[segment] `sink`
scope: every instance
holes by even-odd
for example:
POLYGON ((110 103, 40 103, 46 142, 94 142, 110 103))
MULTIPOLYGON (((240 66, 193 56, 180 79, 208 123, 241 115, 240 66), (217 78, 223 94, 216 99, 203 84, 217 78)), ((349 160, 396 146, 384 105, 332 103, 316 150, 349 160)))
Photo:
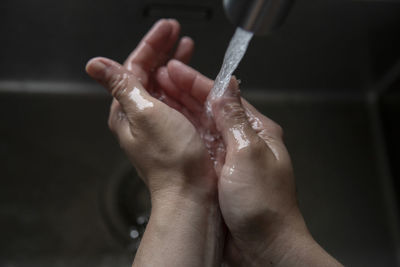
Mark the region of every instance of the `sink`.
MULTIPOLYGON (((0 267, 130 266, 151 210, 148 193, 107 127, 107 118, 111 99, 102 88, 90 80, 84 72, 84 65, 91 57, 101 55, 122 61, 158 17, 176 17, 181 21, 183 33, 194 37, 197 49, 191 64, 211 78, 217 74, 228 42, 234 30, 223 14, 221 1, 168 0, 108 1, 55 1, 2 0, 0 4, 0 32, 2 39, 0 54, 0 165, 1 172, 0 201, 0 267)), ((284 128, 285 140, 293 160, 300 206, 310 230, 317 241, 328 251, 347 266, 400 266, 399 203, 400 189, 400 151, 398 119, 400 115, 400 38, 398 32, 400 24, 400 1, 336 1, 297 1, 283 27, 272 35, 254 38, 236 74, 242 81, 242 92, 249 101, 284 128)))
MULTIPOLYGON (((111 98, 95 83, 16 83, 0 83, 0 146, 2 174, 2 185, 0 189, 0 225, 2 232, 0 243, 0 266, 130 266, 150 209, 147 192, 128 162, 107 127, 106 121, 111 98)), ((396 266, 398 242, 397 210, 392 178, 385 171, 387 160, 379 147, 381 135, 377 134, 381 129, 376 117, 380 115, 368 95, 359 93, 307 92, 286 93, 281 91, 243 89, 246 98, 264 113, 281 124, 285 131, 285 139, 293 160, 300 206, 311 232, 320 244, 347 266, 396 266)))

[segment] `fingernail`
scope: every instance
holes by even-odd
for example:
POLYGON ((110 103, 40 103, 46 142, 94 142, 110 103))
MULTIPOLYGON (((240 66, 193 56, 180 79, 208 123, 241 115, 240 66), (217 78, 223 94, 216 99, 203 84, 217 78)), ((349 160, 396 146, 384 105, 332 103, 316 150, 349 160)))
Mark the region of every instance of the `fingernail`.
POLYGON ((181 39, 181 42, 193 43, 193 39, 191 37, 187 36, 183 36, 181 39))
POLYGON ((176 19, 172 18, 167 18, 167 21, 174 23, 178 23, 178 21, 176 19))
POLYGON ((168 21, 167 19, 163 18, 160 19, 154 24, 152 28, 154 29, 158 27, 160 25, 168 21))
POLYGON ((101 81, 104 76, 104 71, 107 66, 107 65, 102 62, 103 61, 96 59, 94 59, 88 62, 86 69, 87 73, 93 78, 101 81))

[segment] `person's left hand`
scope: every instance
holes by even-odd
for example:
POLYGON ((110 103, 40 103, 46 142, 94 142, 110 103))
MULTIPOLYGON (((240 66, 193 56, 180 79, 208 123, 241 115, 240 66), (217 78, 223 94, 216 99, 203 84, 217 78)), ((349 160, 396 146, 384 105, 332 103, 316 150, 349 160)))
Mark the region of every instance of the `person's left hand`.
MULTIPOLYGON (((149 222, 135 258, 134 266, 218 266, 220 262, 222 236, 220 216, 217 200, 217 178, 207 150, 191 121, 191 106, 187 109, 165 94, 164 84, 169 84, 170 80, 166 75, 167 71, 165 64, 170 58, 179 34, 179 25, 176 20, 159 20, 128 58, 123 66, 109 59, 96 57, 88 62, 86 69, 89 75, 103 85, 114 97, 109 118, 109 126, 117 137, 121 146, 148 187, 151 195, 152 210, 149 222)), ((185 36, 179 43, 172 58, 185 62, 189 60, 193 50, 193 41, 185 36)))
MULTIPOLYGON (((153 199, 159 195, 188 193, 185 197, 208 197, 216 193, 216 177, 206 149, 194 127, 190 122, 189 112, 182 107, 179 103, 166 96, 162 87, 163 79, 162 74, 166 69, 165 64, 170 58, 179 35, 179 24, 174 20, 160 20, 148 33, 128 58, 123 66, 111 60, 104 58, 94 58, 86 65, 88 74, 107 88, 114 98, 110 111, 109 122, 110 127, 117 137, 122 147, 148 186, 153 199)), ((193 51, 193 41, 187 37, 182 37, 172 57, 183 62, 188 62, 193 51)))

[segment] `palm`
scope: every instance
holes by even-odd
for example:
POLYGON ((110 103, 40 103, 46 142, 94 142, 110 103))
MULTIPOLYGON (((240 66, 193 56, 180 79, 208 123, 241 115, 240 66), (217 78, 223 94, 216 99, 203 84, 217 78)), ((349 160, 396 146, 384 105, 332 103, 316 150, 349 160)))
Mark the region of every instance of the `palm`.
MULTIPOLYGON (((175 54, 171 56, 172 49, 178 37, 179 31, 179 25, 175 22, 167 21, 158 24, 146 35, 138 46, 127 59, 124 64, 124 67, 133 73, 140 81, 149 93, 154 97, 162 101, 170 107, 164 106, 161 115, 168 122, 165 126, 163 133, 175 133, 180 135, 178 138, 185 144, 187 139, 200 143, 199 134, 202 136, 208 149, 212 154, 214 158, 214 162, 218 173, 221 171, 225 160, 225 152, 223 149, 223 143, 221 138, 217 138, 213 140, 209 139, 207 134, 218 136, 217 132, 214 125, 205 114, 203 106, 213 82, 200 74, 193 70, 185 71, 181 68, 185 65, 179 62, 187 63, 189 60, 193 51, 193 43, 181 41, 177 48, 175 54), (176 131, 179 126, 180 131, 176 131), (171 59, 177 59, 170 62, 171 59)), ((205 164, 209 167, 208 173, 215 173, 210 164, 205 164)), ((167 141, 177 137, 175 136, 166 136, 167 141)), ((231 243, 228 238, 227 248, 231 248, 231 243)), ((114 100, 114 104, 119 109, 118 101, 114 100)))

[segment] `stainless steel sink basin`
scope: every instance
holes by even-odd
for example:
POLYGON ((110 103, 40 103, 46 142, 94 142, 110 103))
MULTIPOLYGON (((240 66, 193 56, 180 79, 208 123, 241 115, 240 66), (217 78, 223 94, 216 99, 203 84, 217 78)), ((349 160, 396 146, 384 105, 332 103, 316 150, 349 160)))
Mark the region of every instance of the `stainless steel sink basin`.
MULTIPOLYGON (((1 0, 0 5, 0 140, 0 267, 129 266, 145 226, 150 207, 146 190, 130 166, 106 125, 111 98, 84 73, 84 65, 89 58, 100 55, 122 61, 158 17, 177 17, 182 23, 182 32, 194 37, 197 47, 192 63, 197 69, 211 77, 216 75, 228 42, 234 30, 223 14, 221 1, 168 0, 112 1, 55 1, 1 0)), ((293 159, 300 205, 310 230, 318 242, 347 266, 400 266, 399 206, 400 170, 399 118, 400 114, 400 39, 399 35, 400 1, 308 1, 296 1, 284 27, 266 38, 254 38, 236 74, 242 80, 243 94, 260 110, 283 126, 287 145, 293 159)))
MULTIPOLYGON (((136 179, 118 145, 107 128, 106 121, 110 99, 101 88, 93 84, 21 83, 0 83, 0 144, 2 179, 0 209, 0 225, 2 232, 0 243, 0 266, 128 266, 132 260, 137 243, 140 225, 137 219, 148 214, 149 207, 144 188, 136 179), (58 93, 50 93, 46 88, 58 89, 58 93), (69 92, 61 88, 71 88, 69 92)), ((300 205, 312 233, 325 248, 346 265, 353 266, 395 266, 398 246, 398 228, 392 180, 385 172, 386 164, 377 130, 375 110, 365 94, 343 93, 317 93, 301 92, 286 94, 268 90, 258 91, 243 89, 244 93, 251 102, 263 112, 281 124, 285 130, 286 140, 295 168, 300 205)))

